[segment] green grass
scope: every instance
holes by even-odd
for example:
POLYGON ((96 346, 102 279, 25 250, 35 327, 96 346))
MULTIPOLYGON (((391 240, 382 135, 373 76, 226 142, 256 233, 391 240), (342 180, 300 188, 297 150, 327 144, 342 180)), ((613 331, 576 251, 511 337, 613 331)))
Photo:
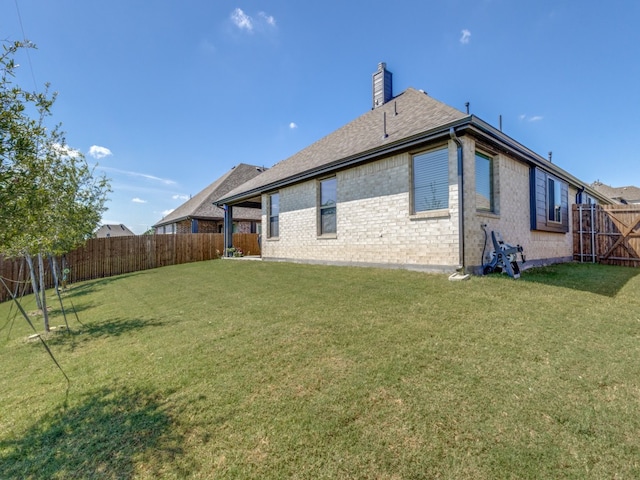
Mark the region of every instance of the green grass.
MULTIPOLYGON (((81 323, 69 314, 73 335, 56 334, 47 341, 71 381, 70 390, 39 342, 28 341, 29 329, 8 303, 0 305, 0 360, 4 374, 0 380, 0 478, 201 478, 303 478, 440 479, 563 478, 639 478, 640 466, 640 269, 574 264, 527 270, 517 282, 503 275, 475 277, 465 282, 449 282, 446 277, 415 272, 224 260, 169 267, 74 285, 63 295, 67 309, 73 304, 81 323)), ((52 324, 64 324, 59 311, 54 311, 52 324)), ((35 308, 28 297, 26 310, 35 308)))

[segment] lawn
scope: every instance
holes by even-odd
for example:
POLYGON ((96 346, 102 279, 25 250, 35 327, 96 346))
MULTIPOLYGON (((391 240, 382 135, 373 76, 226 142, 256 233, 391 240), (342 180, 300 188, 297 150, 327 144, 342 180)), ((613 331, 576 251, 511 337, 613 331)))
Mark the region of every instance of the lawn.
MULTIPOLYGON (((527 270, 518 281, 501 274, 450 283, 446 276, 403 271, 220 260, 164 268, 72 285, 63 295, 72 334, 56 333, 47 342, 71 381, 70 387, 38 341, 28 340, 30 329, 9 303, 0 304, 0 361, 4 374, 0 380, 0 478, 209 479, 213 478, 308 479, 337 478, 390 479, 639 478, 640 468, 640 269, 572 264, 527 270)), ((54 306, 52 325, 65 324, 59 310, 54 306)), ((35 310, 31 298, 24 298, 26 310, 35 310)))

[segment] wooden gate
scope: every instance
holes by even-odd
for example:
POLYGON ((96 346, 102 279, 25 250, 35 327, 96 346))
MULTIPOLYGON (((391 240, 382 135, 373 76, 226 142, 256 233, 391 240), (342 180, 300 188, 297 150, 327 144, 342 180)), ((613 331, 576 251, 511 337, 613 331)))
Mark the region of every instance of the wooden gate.
POLYGON ((573 205, 573 231, 574 259, 581 262, 588 262, 627 266, 640 266, 640 205, 573 205))

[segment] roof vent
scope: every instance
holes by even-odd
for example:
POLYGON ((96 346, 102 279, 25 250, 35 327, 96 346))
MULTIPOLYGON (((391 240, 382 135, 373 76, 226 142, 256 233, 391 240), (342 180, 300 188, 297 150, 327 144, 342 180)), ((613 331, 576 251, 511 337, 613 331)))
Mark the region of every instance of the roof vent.
POLYGON ((372 110, 383 105, 387 102, 392 99, 393 95, 392 88, 392 73, 386 69, 386 63, 382 62, 378 64, 378 70, 373 74, 372 79, 373 101, 372 110))

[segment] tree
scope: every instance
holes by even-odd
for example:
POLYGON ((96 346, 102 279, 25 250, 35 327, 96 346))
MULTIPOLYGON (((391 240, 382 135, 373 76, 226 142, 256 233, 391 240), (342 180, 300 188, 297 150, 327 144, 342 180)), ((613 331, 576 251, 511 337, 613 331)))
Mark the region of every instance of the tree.
POLYGON ((43 92, 29 92, 14 84, 16 64, 13 57, 21 48, 36 48, 28 41, 4 44, 0 60, 0 196, 0 253, 10 257, 26 256, 32 269, 32 278, 39 278, 39 287, 34 283, 34 290, 43 311, 45 331, 49 330, 43 276, 43 257, 66 253, 85 241, 99 223, 110 188, 105 176, 95 176, 95 170, 90 167, 81 153, 68 147, 60 124, 48 128, 47 124, 56 95, 49 93, 49 84, 43 92), (37 266, 30 258, 38 256, 37 266))

